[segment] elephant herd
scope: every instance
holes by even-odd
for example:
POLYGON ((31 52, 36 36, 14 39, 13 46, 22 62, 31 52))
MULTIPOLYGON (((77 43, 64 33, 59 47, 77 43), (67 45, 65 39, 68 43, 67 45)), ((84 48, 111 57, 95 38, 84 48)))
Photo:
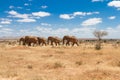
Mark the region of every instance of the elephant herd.
POLYGON ((62 38, 64 39, 62 39, 58 37, 49 36, 47 39, 42 37, 30 36, 25 36, 20 38, 19 40, 19 44, 22 45, 34 46, 37 45, 46 45, 44 46, 49 45, 55 46, 54 45, 56 46, 61 45, 71 46, 70 45, 74 46, 76 44, 78 46, 79 46, 78 39, 74 36, 67 36, 67 35, 62 38))

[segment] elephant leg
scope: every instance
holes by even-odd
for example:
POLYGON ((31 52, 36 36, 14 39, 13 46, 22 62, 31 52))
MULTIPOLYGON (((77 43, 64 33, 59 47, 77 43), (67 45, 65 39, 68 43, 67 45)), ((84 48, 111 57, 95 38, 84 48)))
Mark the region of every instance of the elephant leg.
POLYGON ((43 44, 44 45, 46 46, 46 43, 44 41, 43 44))
POLYGON ((41 44, 41 42, 39 42, 39 47, 41 44))
POLYGON ((53 45, 53 41, 51 41, 51 45, 53 45))
POLYGON ((43 42, 41 44, 43 47, 43 42))
POLYGON ((41 42, 39 42, 39 47, 41 44, 41 42))
POLYGON ((45 42, 42 42, 42 46, 45 45, 45 42))
POLYGON ((21 45, 21 41, 20 40, 19 45, 21 45))
POLYGON ((29 41, 28 46, 31 46, 31 43, 29 41))
POLYGON ((66 44, 66 46, 69 45, 69 41, 67 41, 66 44))
POLYGON ((35 42, 35 46, 37 46, 37 42, 35 42))
POLYGON ((44 42, 45 46, 47 45, 46 42, 44 42))
POLYGON ((47 44, 49 45, 49 40, 47 40, 47 44))
POLYGON ((35 47, 37 43, 36 41, 34 44, 33 42, 33 47, 35 47))
POLYGON ((70 47, 70 42, 68 44, 70 47))
POLYGON ((65 44, 65 40, 63 40, 63 46, 65 44))
POLYGON ((38 45, 40 45, 40 42, 38 40, 38 45))
POLYGON ((44 42, 42 42, 42 46, 44 46, 44 42))
POLYGON ((75 43, 73 42, 72 46, 74 46, 75 43))
POLYGON ((76 42, 77 46, 79 46, 78 42, 76 42))
POLYGON ((52 47, 53 45, 53 40, 51 43, 52 47))
POLYGON ((67 45, 70 46, 70 42, 68 40, 66 43, 66 47, 67 45))
POLYGON ((35 45, 35 43, 33 43, 33 48, 35 45))
POLYGON ((56 42, 56 46, 58 46, 58 42, 56 42))
POLYGON ((23 45, 25 45, 25 42, 23 42, 23 45))
POLYGON ((57 47, 57 42, 55 42, 55 43, 57 47))
POLYGON ((57 42, 57 46, 59 46, 59 42, 57 42))
POLYGON ((60 45, 60 42, 58 42, 58 45, 60 45))

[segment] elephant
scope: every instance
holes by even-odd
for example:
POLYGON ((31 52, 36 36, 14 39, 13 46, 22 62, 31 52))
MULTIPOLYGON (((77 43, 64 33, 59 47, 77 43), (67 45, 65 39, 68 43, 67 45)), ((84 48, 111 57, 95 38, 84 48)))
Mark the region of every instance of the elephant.
POLYGON ((63 37, 63 45, 66 44, 66 45, 70 45, 70 43, 68 42, 70 38, 71 37, 67 35, 63 37))
POLYGON ((19 40, 19 45, 22 45, 20 44, 25 45, 25 37, 21 37, 19 40))
POLYGON ((65 46, 70 45, 70 41, 72 44, 73 47, 76 43, 77 47, 78 45, 79 47, 78 40, 75 36, 64 36, 63 39, 63 46, 65 44, 67 45, 65 46), (65 42, 66 40, 66 43, 65 42))
POLYGON ((35 43, 37 45, 38 42, 38 38, 34 36, 25 36, 25 41, 23 42, 29 46, 31 46, 32 42, 34 47, 35 43))
POLYGON ((48 37, 48 41, 47 39, 48 45, 50 41, 52 46, 54 42, 56 46, 59 45, 60 45, 61 39, 57 37, 53 37, 52 36, 48 37))
POLYGON ((46 39, 41 37, 36 37, 38 38, 38 42, 39 46, 41 43, 43 47, 44 44, 46 47, 47 43, 46 45, 47 40, 46 39))

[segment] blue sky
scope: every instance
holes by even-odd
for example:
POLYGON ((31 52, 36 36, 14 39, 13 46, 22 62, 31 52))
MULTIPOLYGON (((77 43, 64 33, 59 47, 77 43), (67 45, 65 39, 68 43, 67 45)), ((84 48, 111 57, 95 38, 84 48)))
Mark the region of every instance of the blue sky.
POLYGON ((105 37, 110 38, 120 38, 120 36, 118 36, 120 33, 120 0, 63 0, 65 1, 59 0, 0 0, 0 37, 5 36, 23 36, 27 35, 40 36, 45 36, 43 37, 52 36, 57 36, 62 37, 65 35, 72 35, 76 36, 80 38, 94 38, 93 34, 92 34, 94 30, 103 30, 107 31, 109 35, 105 37))

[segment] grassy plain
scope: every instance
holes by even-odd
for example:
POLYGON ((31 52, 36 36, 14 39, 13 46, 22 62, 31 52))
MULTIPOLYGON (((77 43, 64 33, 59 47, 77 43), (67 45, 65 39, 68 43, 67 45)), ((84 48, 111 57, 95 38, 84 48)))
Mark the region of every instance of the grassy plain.
POLYGON ((10 45, 0 44, 0 80, 120 80, 120 47, 115 48, 115 47, 110 46, 104 47, 104 48, 100 50, 96 50, 93 48, 86 48, 81 45, 78 48, 77 46, 71 47, 67 47, 63 46, 57 47, 45 46, 27 47, 18 45, 12 46, 10 45))

